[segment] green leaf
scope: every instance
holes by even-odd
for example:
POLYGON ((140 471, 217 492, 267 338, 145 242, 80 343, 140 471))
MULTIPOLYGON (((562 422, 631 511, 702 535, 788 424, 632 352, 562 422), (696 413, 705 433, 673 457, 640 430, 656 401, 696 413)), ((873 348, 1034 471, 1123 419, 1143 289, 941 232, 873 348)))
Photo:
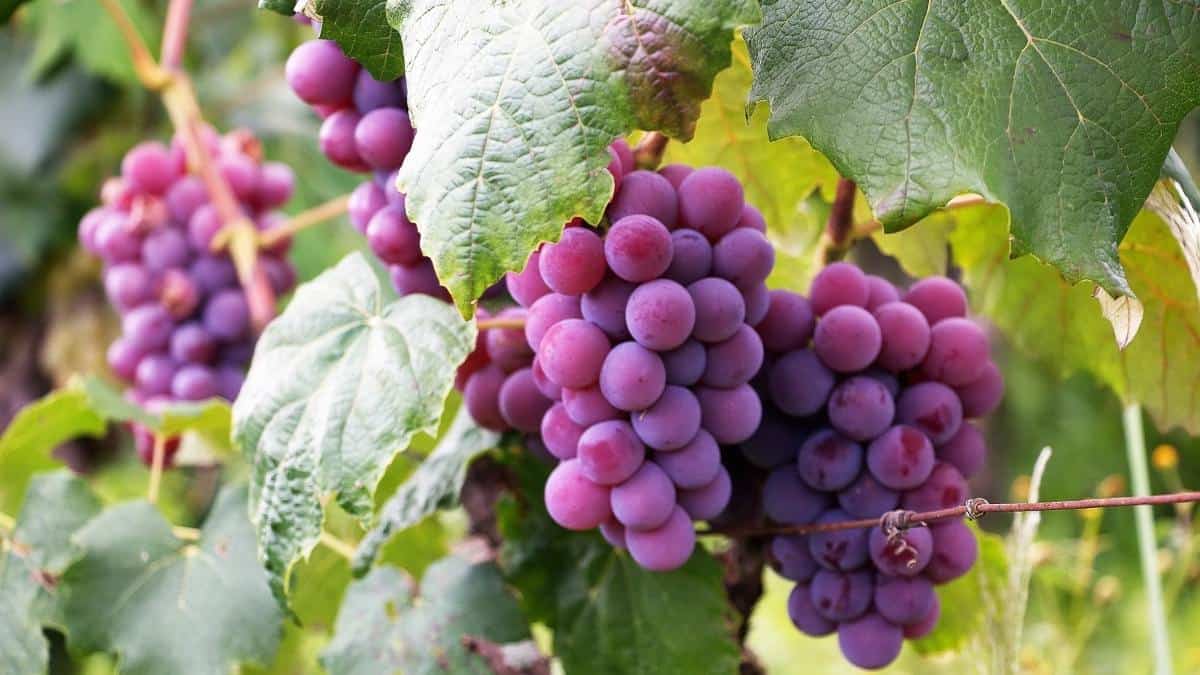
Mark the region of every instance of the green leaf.
POLYGON ((756 77, 751 99, 770 101, 772 138, 801 134, 865 191, 877 216, 890 232, 912 224, 959 193, 974 192, 1010 207, 1014 255, 1032 253, 1057 267, 1069 280, 1094 279, 1115 296, 1132 290, 1118 258, 1118 246, 1154 183, 1181 118, 1200 103, 1200 22, 1190 3, 1105 0, 1072 0, 1051 5, 1033 0, 974 0, 909 2, 846 0, 816 3, 791 0, 765 0, 763 26, 746 32, 756 77))
POLYGON ((548 0, 489 1, 415 0, 390 4, 389 19, 403 37, 410 110, 419 132, 399 177, 410 217, 421 227, 422 246, 465 317, 476 299, 506 271, 520 269, 539 242, 558 240, 564 223, 577 215, 598 223, 613 192, 606 145, 635 128, 660 129, 679 138, 691 137, 700 102, 709 95, 713 76, 730 62, 729 45, 734 27, 759 19, 754 0, 632 0, 621 3, 598 0, 565 3, 548 0))
POLYGON ((21 5, 29 1, 30 0, 0 0, 0 24, 6 23, 21 5))
POLYGON ((967 574, 936 589, 941 609, 941 616, 934 630, 923 638, 912 642, 914 648, 919 654, 928 655, 957 651, 970 641, 976 638, 984 625, 987 613, 1003 602, 1003 594, 1008 585, 1008 563, 1004 539, 997 535, 984 532, 972 526, 979 544, 979 555, 976 563, 967 574))
POLYGON ((0 597, 4 597, 5 611, 0 612, 0 661, 6 664, 6 671, 18 675, 44 673, 47 667, 47 646, 42 634, 42 625, 56 621, 53 595, 57 576, 75 558, 76 550, 68 538, 101 509, 99 502, 81 479, 66 471, 40 475, 32 481, 10 539, 0 538, 0 597))
POLYGON ((124 674, 187 673, 197 675, 225 675, 239 662, 270 663, 281 636, 282 614, 270 594, 262 568, 255 559, 253 530, 246 517, 246 489, 231 486, 222 490, 196 542, 184 542, 174 535, 171 526, 151 504, 143 501, 125 503, 104 511, 75 535, 74 540, 83 553, 61 578, 64 617, 71 649, 83 653, 100 651, 117 654, 124 674))
MULTIPOLYGON (((127 49, 117 26, 102 4, 94 0, 58 0, 31 4, 26 13, 30 24, 37 36, 35 58, 35 70, 41 73, 53 66, 60 57, 68 53, 73 54, 84 68, 92 72, 131 87, 140 86, 127 49)), ((134 0, 119 0, 142 38, 152 46, 158 42, 159 22, 145 4, 134 0)))
POLYGON ((404 74, 404 55, 399 31, 388 24, 387 11, 388 0, 313 0, 312 8, 321 19, 321 38, 335 40, 346 54, 362 65, 379 81, 391 81, 404 74))
POLYGON ((428 567, 418 590, 409 576, 397 568, 383 565, 353 584, 348 591, 339 614, 333 641, 321 656, 321 664, 333 675, 374 675, 378 673, 404 672, 408 675, 432 675, 444 673, 488 675, 493 672, 479 655, 467 652, 462 643, 463 636, 480 637, 495 643, 509 643, 530 639, 528 626, 494 562, 471 563, 451 555, 428 567))
MULTIPOLYGON (((734 619, 722 585, 723 572, 711 555, 700 546, 683 568, 667 573, 644 571, 624 552, 616 550, 595 533, 574 533, 563 530, 550 520, 538 498, 536 503, 502 502, 497 517, 505 543, 500 561, 509 580, 519 590, 522 603, 531 620, 546 623, 554 632, 554 652, 570 675, 639 675, 643 673, 676 673, 726 675, 737 672, 741 652, 733 639, 734 619)), ((540 496, 545 473, 527 460, 522 470, 522 498, 540 496)))
POLYGON ((276 12, 291 17, 295 12, 296 4, 296 0, 258 0, 258 8, 276 12))
POLYGON ((447 304, 423 295, 411 295, 388 303, 378 279, 360 253, 355 253, 298 290, 284 313, 271 323, 260 338, 247 380, 234 407, 234 438, 254 464, 250 503, 259 538, 259 548, 277 598, 285 598, 290 571, 295 562, 312 550, 319 538, 323 521, 322 498, 333 493, 344 510, 364 521, 372 515, 374 490, 391 460, 418 432, 435 433, 455 370, 475 344, 475 323, 462 321, 447 304))
POLYGON ((377 522, 360 543, 352 566, 356 574, 362 574, 373 564, 381 549, 393 535, 417 524, 436 511, 456 505, 470 463, 476 456, 497 446, 501 434, 484 429, 474 422, 466 408, 462 405, 451 427, 435 448, 384 506, 377 522))

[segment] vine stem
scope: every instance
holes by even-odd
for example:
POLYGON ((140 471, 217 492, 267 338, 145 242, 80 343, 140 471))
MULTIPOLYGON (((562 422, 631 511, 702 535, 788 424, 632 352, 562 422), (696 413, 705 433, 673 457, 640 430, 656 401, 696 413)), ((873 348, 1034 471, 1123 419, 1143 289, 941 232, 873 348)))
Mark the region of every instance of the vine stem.
POLYGON ((156 432, 154 436, 152 454, 152 462, 148 488, 147 499, 151 504, 155 504, 159 497, 161 482, 165 461, 165 449, 167 440, 165 435, 156 432))
MULTIPOLYGON (((1173 672, 1166 615, 1158 566, 1157 548, 1152 511, 1148 505, 1138 505, 1134 511, 1140 561, 1148 606, 1148 620, 1155 662, 1155 675, 1169 675, 1173 672)), ((1141 406, 1135 403, 1126 406, 1123 412, 1123 419, 1127 456, 1130 467, 1131 486, 1135 495, 1149 495, 1150 489, 1141 406)))
POLYGON ((321 204, 295 215, 280 226, 259 234, 259 245, 265 248, 273 245, 286 238, 290 237, 303 230, 339 216, 347 212, 350 199, 350 195, 346 194, 329 200, 321 204))
POLYGON ((840 257, 846 250, 850 242, 853 225, 852 221, 854 200, 857 188, 856 183, 849 179, 843 177, 838 180, 836 188, 835 197, 826 226, 826 235, 829 240, 829 245, 826 249, 827 259, 834 255, 840 257))
POLYGON ((170 70, 178 69, 181 65, 188 29, 193 0, 171 0, 167 12, 164 29, 160 60, 163 68, 170 70))
POLYGON ((1039 502, 1005 503, 991 503, 979 498, 968 499, 963 505, 925 512, 891 511, 878 518, 861 519, 827 523, 796 525, 785 525, 754 528, 712 529, 697 531, 699 535, 721 535, 737 538, 783 534, 800 535, 877 527, 905 529, 911 526, 966 516, 976 520, 989 513, 1039 512, 1134 506, 1144 507, 1148 511, 1150 506, 1158 505, 1200 502, 1200 491, 1188 491, 1168 494, 1039 502))
POLYGON ((477 320, 477 329, 481 331, 493 329, 523 329, 526 322, 524 318, 504 317, 496 317, 477 320))
POLYGON ((661 132, 651 131, 644 135, 633 150, 634 162, 638 169, 656 170, 661 163, 669 138, 661 132))
POLYGON ((322 531, 319 539, 319 543, 347 560, 353 560, 355 556, 355 547, 351 544, 326 531, 322 531))

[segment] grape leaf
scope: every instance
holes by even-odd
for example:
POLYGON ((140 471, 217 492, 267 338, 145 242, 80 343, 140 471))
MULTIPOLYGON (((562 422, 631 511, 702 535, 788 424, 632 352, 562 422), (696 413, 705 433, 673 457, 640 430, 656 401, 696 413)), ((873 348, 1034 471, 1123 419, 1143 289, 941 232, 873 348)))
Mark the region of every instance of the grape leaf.
POLYGON ((456 505, 470 462, 479 454, 495 447, 500 439, 500 434, 484 429, 474 422, 464 405, 459 411, 452 425, 435 448, 385 504, 375 525, 360 543, 352 566, 356 574, 362 574, 373 564, 381 549, 393 535, 417 524, 435 511, 456 505))
POLYGON ((1200 21, 1193 4, 1123 0, 1078 0, 1049 4, 1032 0, 980 0, 907 2, 846 0, 818 3, 766 0, 762 27, 746 32, 756 78, 751 98, 771 102, 770 136, 803 135, 865 191, 877 216, 890 232, 912 224, 959 193, 975 192, 1010 207, 1014 255, 1032 253, 1057 267, 1069 280, 1093 279, 1115 296, 1133 292, 1118 259, 1118 245, 1155 181, 1180 119, 1200 102, 1200 21))
POLYGON ((170 525, 152 505, 141 500, 112 507, 89 522, 72 538, 83 553, 61 577, 63 615, 72 649, 81 652, 106 651, 119 655, 122 673, 136 674, 178 673, 224 675, 238 662, 270 663, 281 636, 282 614, 270 594, 264 573, 254 556, 254 532, 246 517, 246 488, 229 486, 221 491, 195 543, 177 539, 170 525))
MULTIPOLYGON (((38 2, 30 5, 25 14, 37 37, 32 69, 38 74, 44 74, 54 67, 62 56, 72 53, 82 66, 89 71, 128 86, 136 87, 140 85, 120 32, 101 2, 94 0, 60 0, 52 2, 38 2)), ((151 45, 157 43, 160 29, 160 22, 144 3, 133 0, 118 0, 142 37, 151 45)))
POLYGON ((258 0, 258 8, 268 10, 287 16, 291 16, 296 13, 297 4, 296 0, 258 0))
POLYGON ((545 623, 554 631, 554 652, 571 675, 638 675, 645 673, 727 674, 737 672, 740 652, 732 637, 733 611, 726 601, 719 564, 700 546, 683 568, 667 573, 644 571, 625 552, 615 550, 596 533, 567 532, 550 520, 539 497, 546 473, 527 459, 520 466, 523 504, 505 500, 498 507, 498 522, 504 542, 500 562, 509 581, 520 591, 519 597, 530 620, 545 623))
POLYGON ((252 517, 257 526, 260 552, 277 598, 285 599, 291 567, 318 543, 323 520, 322 499, 332 492, 346 511, 364 521, 373 513, 373 492, 391 460, 417 432, 434 433, 457 367, 475 344, 475 323, 462 321, 447 304, 423 295, 410 295, 389 303, 378 279, 361 254, 355 253, 300 288, 287 308, 262 334, 245 384, 234 407, 234 439, 253 464, 251 491, 252 517))
POLYGON ((346 54, 361 64, 379 81, 391 81, 404 74, 404 56, 399 31, 388 24, 386 14, 388 0, 313 0, 310 6, 312 11, 321 18, 321 38, 335 40, 346 54))
POLYGON ((530 639, 528 625, 495 564, 490 562, 473 563, 450 555, 427 568, 418 590, 408 574, 395 567, 381 566, 350 586, 339 614, 333 640, 321 656, 321 664, 333 675, 374 675, 378 673, 404 672, 408 675, 431 675, 444 673, 488 675, 493 672, 481 657, 463 648, 462 638, 468 635, 499 643, 508 643, 530 639))
POLYGON ((1008 587, 1008 563, 1004 538, 972 527, 979 545, 979 554, 976 564, 963 576, 937 588, 941 611, 940 618, 934 630, 924 637, 911 643, 919 654, 929 655, 959 650, 969 641, 978 637, 989 612, 1003 605, 1005 592, 1008 587))
POLYGON ((652 0, 561 2, 546 0, 488 1, 412 0, 389 4, 389 19, 403 37, 410 110, 419 133, 398 177, 410 217, 421 227, 423 249, 433 260, 439 276, 465 317, 476 299, 506 271, 520 269, 539 242, 557 240, 565 222, 578 215, 597 223, 612 192, 606 145, 634 128, 659 129, 683 139, 691 136, 701 100, 709 96, 713 75, 729 64, 729 44, 734 27, 757 20, 759 14, 754 0, 652 0))
POLYGON ((0 661, 6 664, 6 671, 19 675, 45 672, 47 665, 47 647, 42 634, 42 625, 62 620, 55 616, 53 595, 57 576, 74 558, 76 551, 68 538, 101 509, 99 502, 81 479, 66 471, 40 475, 32 481, 10 540, 0 539, 0 597, 4 598, 5 611, 0 612, 0 661))

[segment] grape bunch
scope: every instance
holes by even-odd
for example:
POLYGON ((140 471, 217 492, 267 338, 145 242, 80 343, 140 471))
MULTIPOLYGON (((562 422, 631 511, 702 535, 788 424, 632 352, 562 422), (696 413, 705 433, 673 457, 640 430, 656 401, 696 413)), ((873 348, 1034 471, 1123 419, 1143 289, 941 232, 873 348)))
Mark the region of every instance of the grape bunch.
POLYGON ((323 119, 319 134, 319 148, 331 162, 345 170, 374 174, 353 191, 349 205, 349 217, 353 226, 366 237, 371 250, 389 269, 393 284, 399 294, 422 293, 448 301, 450 297, 435 275, 432 263, 421 251, 418 229, 406 216, 404 195, 396 190, 396 174, 412 146, 415 133, 408 115, 404 78, 381 83, 351 58, 332 40, 314 39, 299 45, 288 58, 285 71, 287 81, 299 98, 311 105, 323 119))
MULTIPOLYGON (((962 505, 968 496, 967 480, 984 466, 986 447, 981 431, 969 419, 985 416, 998 405, 1005 384, 990 356, 985 332, 968 318, 966 297, 957 283, 942 277, 923 278, 904 293, 882 278, 869 276, 850 264, 836 263, 824 268, 813 281, 810 298, 786 291, 772 291, 766 317, 756 328, 768 353, 768 363, 757 383, 767 404, 761 429, 741 448, 748 461, 769 471, 761 492, 766 517, 780 524, 826 523, 879 517, 895 508, 919 512, 962 505)), ((863 668, 882 668, 898 655, 904 638, 919 638, 934 628, 940 611, 934 587, 967 573, 978 555, 976 539, 961 519, 886 534, 879 528, 774 537, 769 549, 778 572, 796 583, 788 602, 790 618, 799 630, 815 637, 836 632, 846 659, 863 668)))
MULTIPOLYGON (((152 410, 170 401, 196 401, 218 396, 233 401, 239 392, 255 341, 248 304, 228 253, 213 251, 213 241, 222 224, 203 180, 190 172, 181 141, 177 136, 170 145, 147 141, 132 148, 123 158, 120 176, 111 178, 101 187, 101 205, 84 215, 77 233, 84 248, 104 261, 103 282, 108 300, 121 315, 122 334, 108 349, 107 362, 113 372, 132 386, 127 396, 152 410)), ((294 174, 286 165, 261 161, 261 147, 249 131, 236 131, 220 136, 206 127, 201 135, 202 144, 245 212, 262 232, 282 224, 286 219, 274 209, 289 200, 294 186, 294 174)), ((296 273, 286 256, 291 242, 285 238, 260 253, 259 262, 276 296, 288 292, 296 283, 296 273)), ((136 424, 133 429, 139 456, 148 464, 152 453, 152 433, 136 424)), ((168 461, 179 445, 175 438, 166 445, 168 461)))

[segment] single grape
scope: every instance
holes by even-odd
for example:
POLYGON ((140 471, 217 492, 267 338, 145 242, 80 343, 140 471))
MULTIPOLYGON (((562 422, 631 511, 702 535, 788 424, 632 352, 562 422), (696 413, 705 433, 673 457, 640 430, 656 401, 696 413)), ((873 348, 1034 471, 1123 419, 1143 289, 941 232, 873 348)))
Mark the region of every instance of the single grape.
POLYGON ((679 505, 684 509, 693 520, 711 520, 721 514, 728 505, 732 494, 732 485, 731 478, 724 467, 720 467, 715 478, 707 484, 698 488, 680 490, 678 494, 679 505))
POLYGON ((766 315, 755 327, 761 338, 765 349, 772 352, 781 353, 803 348, 811 339, 814 327, 814 316, 809 302, 802 295, 785 290, 779 289, 771 291, 769 305, 766 315))
POLYGON ((745 322, 752 326, 757 326, 765 317, 769 309, 770 299, 770 292, 764 282, 746 289, 741 289, 746 309, 746 315, 745 322))
POLYGON ((607 209, 609 221, 615 223, 631 215, 648 216, 671 230, 676 226, 678 210, 678 200, 675 190, 665 178, 653 172, 642 170, 628 171, 622 178, 620 189, 614 196, 607 209))
POLYGON ((665 387, 665 368, 661 359, 657 354, 634 342, 624 342, 612 348, 604 359, 599 378, 600 388, 607 400, 618 409, 629 411, 645 410, 658 400, 665 387))
POLYGON ((759 210, 750 204, 744 204, 736 227, 751 229, 765 234, 767 228, 765 218, 759 210))
POLYGON ((820 317, 836 307, 849 306, 866 307, 870 296, 870 288, 866 277, 858 267, 848 263, 836 262, 825 267, 814 277, 810 289, 810 299, 813 311, 820 317))
POLYGON ((907 388, 896 401, 896 418, 898 422, 914 426, 928 437, 935 444, 945 443, 957 433, 963 418, 961 403, 952 389, 940 383, 934 382, 923 382, 907 388))
POLYGON ((763 487, 763 503, 766 514, 770 519, 778 523, 798 525, 811 523, 825 510, 829 503, 829 494, 813 490, 803 483, 793 465, 785 465, 769 473, 763 487))
POLYGON ((298 279, 297 271, 290 261, 285 258, 264 255, 258 260, 263 270, 273 291, 277 297, 284 295, 295 287, 298 279))
POLYGON ((924 527, 916 527, 901 531, 891 538, 880 527, 870 529, 869 540, 870 557, 876 568, 883 574, 896 577, 912 577, 922 572, 929 563, 933 550, 932 538, 928 529, 924 527))
POLYGON ((869 444, 867 452, 867 465, 874 477, 887 487, 896 490, 908 490, 918 487, 928 478, 935 460, 932 446, 928 437, 915 427, 901 424, 889 429, 869 444))
POLYGON ((218 395, 230 402, 234 402, 239 394, 245 379, 245 375, 240 367, 225 365, 217 366, 216 373, 217 389, 218 395))
POLYGON ((874 582, 872 573, 865 571, 843 572, 820 568, 815 574, 810 583, 810 592, 813 605, 819 614, 832 621, 839 622, 849 621, 863 614, 869 608, 874 592, 874 582))
POLYGON ((205 296, 211 296, 222 290, 234 287, 237 282, 236 271, 231 260, 225 257, 201 256, 194 261, 189 268, 188 273, 196 284, 198 290, 205 296))
POLYGON ((899 655, 903 642, 903 636, 901 628, 887 621, 877 613, 870 612, 855 620, 841 623, 838 628, 838 636, 839 646, 846 659, 859 668, 870 669, 878 669, 890 664, 899 655))
POLYGON ((640 344, 649 349, 665 351, 679 347, 688 339, 697 323, 697 309, 688 290, 676 282, 666 279, 656 279, 638 286, 630 296, 625 309, 625 322, 633 338, 640 344))
POLYGON ((951 520, 932 524, 929 529, 933 539, 933 553, 925 572, 926 576, 935 584, 943 584, 961 576, 970 570, 978 556, 978 545, 975 535, 962 520, 951 520))
POLYGON ((355 138, 355 131, 362 117, 355 110, 343 109, 329 116, 321 125, 318 140, 321 151, 329 160, 339 167, 352 171, 366 171, 369 167, 359 154, 355 138))
POLYGON ((562 401, 569 417, 579 425, 587 427, 598 422, 615 419, 621 414, 604 396, 597 385, 582 389, 562 388, 562 401))
POLYGON ((302 43, 290 54, 285 66, 285 80, 301 100, 313 105, 341 105, 350 100, 360 68, 358 64, 344 55, 336 43, 330 40, 317 40, 302 43))
POLYGON ((565 407, 560 401, 552 405, 542 418, 540 430, 542 439, 548 451, 555 457, 562 460, 570 459, 576 456, 578 441, 585 428, 571 420, 566 411, 565 407))
POLYGON ((812 488, 828 492, 837 491, 850 485, 859 474, 863 464, 863 450, 861 446, 830 429, 824 429, 809 436, 800 446, 797 456, 797 467, 801 479, 812 488))
POLYGON ((539 344, 539 358, 548 378, 561 386, 575 388, 589 387, 600 380, 603 389, 602 367, 607 367, 607 358, 610 353, 608 339, 598 327, 582 319, 566 319, 555 324, 549 328, 539 344))
POLYGON ((167 347, 174 327, 174 322, 166 309, 159 305, 152 304, 140 306, 132 310, 123 317, 122 324, 122 334, 144 353, 161 350, 167 347))
MULTIPOLYGON (((819 567, 810 554, 807 538, 801 535, 780 535, 773 538, 770 545, 770 555, 775 564, 775 568, 780 575, 790 580, 803 583, 811 579, 819 567)), ((807 586, 805 592, 807 596, 807 586)))
POLYGON ((903 302, 892 302, 881 305, 874 310, 874 316, 879 326, 882 339, 882 345, 877 361, 880 366, 892 372, 901 372, 915 367, 923 361, 929 349, 930 343, 930 328, 923 315, 913 306, 903 302))
POLYGON ((121 169, 122 176, 129 186, 137 192, 163 196, 178 176, 168 148, 160 142, 148 141, 139 144, 130 150, 122 160, 121 169))
POLYGON ((730 281, 740 289, 748 289, 763 283, 769 275, 774 265, 775 259, 774 248, 761 232, 751 229, 737 229, 724 236, 713 248, 713 273, 730 281))
POLYGON ((903 635, 905 639, 914 640, 921 638, 929 634, 937 624, 940 617, 940 602, 936 593, 933 596, 933 601, 931 609, 917 622, 903 627, 903 635))
POLYGON ((606 168, 613 180, 613 194, 619 191, 621 182, 625 173, 622 164, 621 157, 618 153, 615 148, 610 145, 607 149, 610 157, 610 161, 606 168))
POLYGON ((901 387, 900 382, 896 375, 878 367, 874 367, 862 372, 862 377, 867 377, 876 381, 881 384, 888 393, 894 399, 900 392, 901 387))
POLYGON ((814 637, 819 637, 831 634, 837 629, 837 624, 821 615, 816 609, 813 602, 811 589, 809 585, 801 583, 794 586, 788 597, 787 609, 789 617, 794 626, 804 634, 814 637))
POLYGON ((412 265, 418 263, 423 257, 420 245, 420 235, 418 229, 407 217, 403 204, 395 204, 380 208, 369 221, 365 231, 368 243, 373 253, 383 262, 390 265, 412 265))
POLYGON ((730 389, 722 389, 707 387, 700 387, 694 390, 701 405, 702 417, 702 425, 720 444, 735 444, 740 443, 751 437, 761 421, 762 413, 761 401, 757 393, 746 383, 730 389))
POLYGON ((762 421, 752 436, 740 445, 743 456, 754 466, 765 469, 774 468, 786 462, 795 462, 797 442, 805 437, 807 431, 799 422, 772 409, 768 409, 764 413, 762 421))
POLYGON ((637 286, 610 274, 594 288, 582 296, 580 301, 581 311, 584 318, 601 328, 610 339, 617 341, 625 340, 631 337, 625 318, 628 300, 637 286))
POLYGON ((173 378, 171 384, 171 395, 177 399, 189 401, 198 401, 213 397, 218 394, 218 389, 214 371, 205 366, 193 364, 181 366, 173 378))
POLYGON ((258 163, 243 154, 227 154, 220 157, 217 162, 217 169, 233 192, 235 197, 242 203, 252 203, 258 194, 261 182, 261 173, 258 163))
POLYGON ((414 131, 407 112, 399 108, 390 107, 377 109, 363 113, 354 131, 354 139, 357 155, 373 168, 381 170, 390 170, 399 168, 411 148, 414 137, 414 131))
POLYGON ((682 183, 694 170, 691 166, 680 164, 670 164, 658 168, 658 174, 665 178, 677 192, 682 183))
POLYGON ((628 479, 642 464, 645 457, 645 448, 629 423, 623 420, 610 420, 595 424, 585 430, 579 440, 577 447, 577 456, 582 470, 587 477, 598 484, 607 485, 615 485, 628 479))
POLYGON ((355 81, 352 96, 353 105, 360 113, 365 114, 380 108, 407 108, 406 96, 403 80, 383 82, 377 80, 364 68, 359 73, 355 81))
POLYGON ((231 289, 219 292, 210 299, 203 310, 203 324, 205 329, 219 340, 229 342, 242 338, 249 332, 249 310, 245 296, 240 290, 231 289))
POLYGON ((526 317, 524 332, 527 343, 532 350, 538 350, 541 342, 548 330, 557 323, 570 319, 582 319, 579 297, 557 293, 551 293, 541 297, 530 307, 526 317))
POLYGON ((881 576, 877 577, 874 598, 874 604, 876 611, 891 623, 902 626, 915 624, 927 615, 934 604, 936 595, 932 583, 922 576, 909 577, 881 576))
POLYGON ((201 179, 196 176, 188 175, 174 182, 168 190, 165 197, 165 201, 171 220, 176 223, 187 223, 198 209, 207 204, 209 200, 207 189, 201 179))
POLYGON ((781 411, 794 416, 805 416, 815 414, 824 407, 835 384, 835 376, 817 357, 811 350, 799 349, 786 354, 770 367, 768 375, 768 388, 771 400, 781 411))
POLYGON ((889 281, 881 276, 865 274, 868 288, 868 298, 865 307, 868 311, 874 312, 882 305, 900 300, 900 294, 897 288, 889 281))
POLYGON ((837 497, 839 506, 850 515, 856 518, 877 518, 887 512, 895 509, 899 503, 900 497, 899 492, 887 488, 872 476, 870 472, 863 472, 853 483, 839 491, 837 497))
POLYGON ((938 458, 954 466, 962 476, 968 479, 976 475, 985 464, 987 451, 986 442, 980 430, 973 424, 969 422, 963 422, 956 433, 948 440, 934 449, 938 458))
POLYGON ((616 519, 630 531, 641 530, 651 530, 661 526, 670 518, 675 508, 676 490, 668 475, 653 462, 643 462, 640 468, 629 478, 613 488, 611 494, 611 508, 616 519))
POLYGON ((682 447, 672 451, 655 453, 654 460, 667 474, 676 486, 683 489, 696 489, 712 482, 716 477, 721 465, 720 447, 708 432, 699 430, 691 440, 682 447))
POLYGON ((541 393, 533 381, 531 369, 527 367, 511 373, 500 388, 499 395, 499 406, 502 417, 510 426, 520 431, 531 433, 539 431, 543 416, 551 406, 552 402, 541 393))
POLYGON ((989 361, 989 342, 987 336, 979 326, 969 320, 961 318, 948 318, 937 323, 931 328, 930 347, 921 365, 923 374, 932 379, 939 380, 951 386, 964 386, 980 377, 989 361))
POLYGON ((763 345, 757 333, 749 326, 742 324, 734 335, 725 341, 709 345, 706 358, 706 368, 703 378, 703 383, 711 387, 730 388, 749 382, 758 372, 763 363, 764 357, 763 345))
POLYGON ((956 467, 947 462, 937 462, 925 483, 903 495, 902 504, 903 509, 919 512, 938 510, 964 504, 969 494, 966 480, 956 467))
MULTIPOLYGON (((288 165, 278 162, 264 162, 260 168, 260 179, 255 203, 262 208, 275 208, 283 205, 291 198, 295 187, 295 174, 288 165)), ((168 194, 168 205, 170 198, 168 194)))
POLYGON ((699 231, 713 241, 717 241, 734 228, 741 216, 744 203, 744 193, 740 181, 726 170, 716 167, 704 167, 693 171, 683 180, 678 189, 680 219, 685 226, 699 231))
POLYGON ((350 222, 355 229, 365 235, 367 226, 374 215, 388 204, 384 189, 372 179, 361 183, 352 191, 348 204, 348 213, 350 222))
POLYGON ((670 451, 684 447, 695 437, 700 429, 701 412, 699 403, 694 394, 687 388, 672 385, 666 387, 657 401, 650 408, 631 414, 631 422, 640 439, 653 449, 670 451))
POLYGON ((1002 399, 1005 386, 1003 376, 996 364, 988 360, 979 376, 966 384, 957 387, 956 392, 961 400, 964 417, 971 418, 983 417, 994 411, 1002 399))
POLYGON ((623 525, 614 519, 610 519, 600 524, 599 528, 603 536, 608 543, 615 548, 622 549, 626 549, 626 531, 623 525))
POLYGON ((636 168, 636 164, 632 149, 626 139, 622 137, 618 137, 609 146, 619 158, 623 175, 627 175, 633 172, 636 168))
POLYGON ((230 365, 235 365, 242 368, 248 366, 253 355, 254 346, 250 342, 244 341, 240 341, 224 345, 219 349, 218 358, 218 362, 230 365))
MULTIPOLYGON (((844 530, 814 533, 808 536, 810 553, 815 561, 824 568, 833 570, 852 571, 863 565, 868 560, 868 531, 864 529, 849 529, 844 530)), ((822 513, 816 520, 816 524, 837 523, 852 520, 850 516, 839 509, 834 508, 822 513)))
POLYGON ((503 431, 507 429, 507 425, 501 413, 499 405, 499 395, 506 378, 504 371, 495 365, 488 365, 475 373, 468 378, 463 393, 464 402, 471 416, 480 426, 495 431, 503 431))
POLYGON ((171 391, 172 382, 179 365, 172 359, 164 355, 148 355, 139 361, 135 375, 135 384, 142 394, 149 396, 168 395, 171 391))
POLYGON ((712 264, 712 246, 702 234, 694 230, 684 228, 671 232, 673 256, 664 276, 681 284, 688 285, 705 277, 709 274, 712 264))
POLYGON ((95 246, 101 257, 110 264, 126 262, 137 262, 141 254, 141 238, 131 229, 127 215, 114 212, 109 214, 96 226, 95 235, 95 246))
POLYGON ((672 258, 672 241, 670 233, 661 221, 647 215, 632 215, 616 220, 605 237, 604 246, 605 256, 609 266, 615 274, 627 281, 638 283, 652 280, 662 275, 668 267, 672 258))
POLYGON ((569 459, 562 462, 552 471, 545 484, 544 497, 548 512, 554 521, 564 528, 581 531, 597 527, 611 518, 610 497, 610 488, 598 485, 587 478, 578 459, 569 459))
POLYGON ((698 382, 704 373, 707 363, 707 351, 702 344, 694 339, 690 339, 675 349, 660 354, 663 361, 666 373, 666 380, 668 384, 690 386, 698 382))
POLYGON ((442 286, 433 267, 432 261, 427 258, 423 258, 413 265, 394 265, 389 268, 390 276, 394 287, 399 295, 424 294, 448 302, 452 299, 449 294, 442 286))
POLYGON ((565 229, 559 241, 545 246, 541 251, 539 259, 540 274, 548 287, 556 292, 571 295, 581 295, 591 290, 604 279, 606 267, 604 244, 600 237, 590 230, 578 226, 565 229))
POLYGON ((695 324, 692 332, 696 339, 706 342, 720 342, 732 338, 744 324, 745 316, 745 300, 736 287, 727 280, 716 277, 708 277, 692 283, 687 289, 695 308, 695 324))
POLYGON ((549 379, 545 374, 542 368, 539 360, 535 357, 530 366, 535 385, 542 394, 549 399, 555 401, 560 401, 562 397, 562 387, 549 379))
POLYGON ((153 292, 150 275, 143 266, 130 263, 122 263, 111 267, 104 272, 104 284, 107 296, 110 301, 118 310, 127 311, 153 298, 153 292))
POLYGON ((892 424, 895 411, 894 402, 885 385, 872 378, 864 376, 854 376, 843 381, 834 388, 828 401, 828 414, 831 425, 848 438, 858 441, 868 441, 880 435, 892 424))
POLYGON ((169 351, 173 359, 182 363, 205 364, 211 363, 216 356, 217 346, 216 340, 203 327, 199 322, 191 322, 182 325, 175 329, 170 339, 169 351))
POLYGON ((687 513, 677 505, 665 524, 656 529, 644 531, 627 530, 625 540, 630 554, 642 568, 653 571, 669 571, 681 567, 690 557, 695 544, 695 532, 687 513))
POLYGON ((836 372, 847 373, 863 370, 873 362, 879 354, 882 346, 882 338, 879 325, 871 314, 861 307, 850 305, 841 305, 827 311, 816 325, 813 343, 814 351, 824 364, 836 372))
POLYGON ((111 343, 106 353, 106 361, 111 370, 119 377, 127 381, 134 381, 136 374, 137 368, 145 353, 133 340, 122 337, 111 343))
POLYGON ((903 297, 904 301, 916 307, 925 317, 931 326, 946 318, 966 317, 967 303, 965 294, 960 286, 948 278, 935 276, 922 279, 915 283, 903 297))

